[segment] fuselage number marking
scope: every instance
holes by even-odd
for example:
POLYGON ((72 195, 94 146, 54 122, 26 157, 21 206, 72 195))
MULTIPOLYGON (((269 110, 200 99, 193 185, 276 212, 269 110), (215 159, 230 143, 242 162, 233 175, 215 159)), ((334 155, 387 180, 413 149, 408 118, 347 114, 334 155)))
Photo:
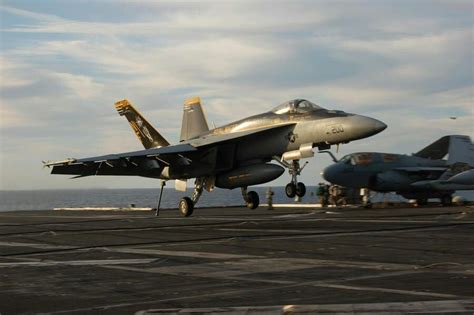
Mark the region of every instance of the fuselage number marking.
POLYGON ((326 134, 336 134, 343 133, 344 131, 344 129, 342 125, 338 124, 339 125, 332 125, 327 127, 326 134))

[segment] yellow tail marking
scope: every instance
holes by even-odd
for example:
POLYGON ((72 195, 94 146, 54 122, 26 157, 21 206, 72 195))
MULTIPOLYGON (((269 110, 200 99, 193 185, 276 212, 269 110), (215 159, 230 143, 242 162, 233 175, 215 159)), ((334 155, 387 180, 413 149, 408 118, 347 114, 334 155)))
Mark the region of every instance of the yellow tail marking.
POLYGON ((131 105, 129 101, 126 99, 118 101, 115 104, 115 108, 117 109, 121 109, 131 105))
POLYGON ((188 99, 186 99, 184 104, 185 106, 196 105, 201 103, 200 97, 193 97, 188 99))

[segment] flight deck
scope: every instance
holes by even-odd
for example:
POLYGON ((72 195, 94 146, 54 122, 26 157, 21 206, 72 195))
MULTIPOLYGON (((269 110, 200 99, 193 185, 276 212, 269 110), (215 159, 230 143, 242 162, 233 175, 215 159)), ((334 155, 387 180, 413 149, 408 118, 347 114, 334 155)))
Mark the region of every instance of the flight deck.
POLYGON ((469 206, 451 207, 431 207, 423 208, 345 209, 278 208, 274 210, 238 208, 197 208, 192 217, 182 218, 178 210, 162 210, 158 219, 153 212, 61 211, 30 211, 0 212, 0 314, 40 313, 163 314, 182 312, 193 313, 271 314, 286 313, 350 313, 405 314, 410 312, 448 314, 474 314, 474 208, 469 206))

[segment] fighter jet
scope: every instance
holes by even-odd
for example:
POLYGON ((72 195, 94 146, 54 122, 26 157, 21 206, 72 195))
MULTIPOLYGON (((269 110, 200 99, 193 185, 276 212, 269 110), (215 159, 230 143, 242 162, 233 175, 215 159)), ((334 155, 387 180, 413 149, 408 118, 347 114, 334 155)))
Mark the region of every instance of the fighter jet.
POLYGON ((134 132, 145 148, 144 150, 77 159, 72 158, 56 162, 44 162, 45 166, 52 167, 52 174, 78 175, 74 178, 95 175, 124 175, 150 177, 162 180, 159 201, 166 180, 175 180, 175 189, 185 192, 187 179, 195 179, 192 197, 185 197, 181 199, 178 206, 183 216, 190 216, 204 189, 210 192, 216 187, 228 189, 241 188, 243 198, 248 208, 255 209, 259 204, 259 195, 253 191, 247 191, 247 187, 271 181, 283 174, 285 168, 289 170, 291 180, 285 190, 288 197, 303 196, 306 190, 305 185, 296 179, 302 170, 299 160, 314 156, 313 148, 328 149, 334 144, 346 143, 371 136, 380 132, 386 128, 385 124, 375 119, 338 110, 327 110, 307 100, 297 99, 283 103, 272 110, 261 114, 245 118, 210 130, 199 97, 185 100, 184 107, 180 143, 172 145, 125 99, 114 104, 120 115, 126 117, 134 132), (269 163, 274 160, 277 164, 269 163))
POLYGON ((452 194, 457 190, 474 190, 474 147, 469 136, 461 135, 452 135, 444 136, 413 155, 407 155, 371 152, 360 152, 347 155, 335 163, 324 169, 323 176, 329 182, 343 186, 354 188, 366 188, 379 192, 394 192, 408 199, 416 199, 419 205, 425 205, 429 198, 439 198, 444 206, 451 204, 452 194), (448 159, 442 159, 447 155, 448 159))

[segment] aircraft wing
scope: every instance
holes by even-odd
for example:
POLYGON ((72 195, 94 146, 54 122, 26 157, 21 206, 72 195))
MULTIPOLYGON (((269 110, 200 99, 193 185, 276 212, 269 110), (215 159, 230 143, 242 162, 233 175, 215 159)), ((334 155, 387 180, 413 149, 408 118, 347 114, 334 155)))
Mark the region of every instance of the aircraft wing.
POLYGON ((217 144, 226 142, 234 140, 238 140, 245 137, 268 131, 273 131, 281 128, 293 126, 296 124, 294 123, 286 123, 268 127, 255 129, 238 132, 223 134, 213 135, 213 134, 193 139, 186 142, 190 144, 194 147, 199 147, 217 144))
POLYGON ((211 147, 220 145, 230 141, 239 141, 249 136, 286 127, 293 126, 295 123, 290 123, 264 128, 219 135, 209 135, 187 141, 180 144, 157 148, 135 151, 113 154, 92 157, 79 159, 72 158, 60 161, 52 162, 43 162, 45 167, 53 167, 51 174, 62 174, 77 175, 77 177, 96 175, 132 175, 159 178, 164 166, 183 165, 191 165, 196 161, 196 167, 199 167, 199 160, 198 155, 211 147), (198 160, 192 161, 195 156, 198 160), (197 156, 192 154, 197 152, 197 156))
POLYGON ((453 191, 458 190, 474 190, 474 183, 460 183, 452 182, 448 180, 422 180, 424 181, 419 181, 411 184, 412 187, 419 188, 437 190, 442 190, 446 191, 451 190, 453 191))
POLYGON ((448 168, 444 167, 418 167, 414 166, 416 167, 402 167, 396 168, 393 170, 400 171, 410 173, 431 172, 443 172, 448 168))
POLYGON ((179 159, 185 159, 186 154, 197 151, 196 148, 188 144, 178 144, 178 145, 135 151, 84 158, 80 159, 70 158, 65 160, 53 162, 43 162, 45 167, 53 167, 51 174, 61 174, 78 175, 78 177, 94 175, 140 175, 144 176, 157 177, 161 171, 162 167, 174 163, 179 159))
POLYGON ((172 155, 193 152, 198 150, 192 146, 188 144, 179 144, 177 145, 169 146, 151 149, 142 150, 122 153, 106 155, 88 158, 79 159, 75 161, 84 163, 91 162, 99 162, 115 160, 123 159, 144 158, 156 157, 165 156, 162 158, 166 159, 165 155, 172 155))

